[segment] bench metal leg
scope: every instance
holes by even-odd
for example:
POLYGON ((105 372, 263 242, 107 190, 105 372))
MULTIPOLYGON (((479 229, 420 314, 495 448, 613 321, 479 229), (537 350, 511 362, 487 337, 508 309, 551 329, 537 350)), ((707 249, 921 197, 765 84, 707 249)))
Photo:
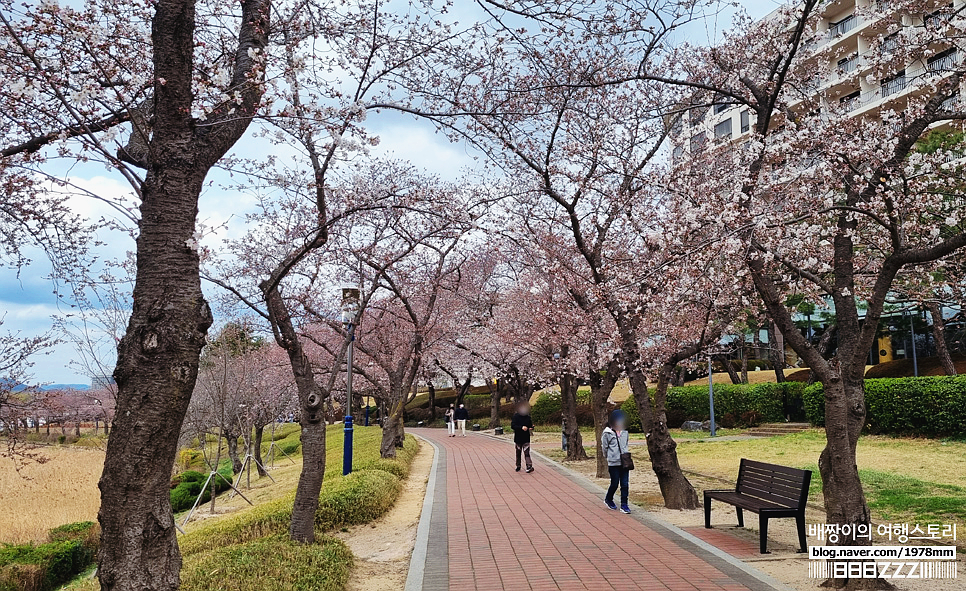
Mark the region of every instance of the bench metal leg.
POLYGON ((743 512, 742 508, 736 507, 737 521, 737 527, 744 527, 743 512))
POLYGON ((709 496, 705 492, 704 501, 705 524, 705 528, 710 529, 712 528, 710 520, 711 516, 711 500, 709 496))
POLYGON ((804 513, 800 515, 796 516, 796 522, 797 526, 800 545, 799 553, 803 553, 807 551, 806 532, 805 518, 804 513))
POLYGON ((760 514, 759 516, 760 528, 760 554, 768 554, 767 547, 767 539, 768 517, 760 514))

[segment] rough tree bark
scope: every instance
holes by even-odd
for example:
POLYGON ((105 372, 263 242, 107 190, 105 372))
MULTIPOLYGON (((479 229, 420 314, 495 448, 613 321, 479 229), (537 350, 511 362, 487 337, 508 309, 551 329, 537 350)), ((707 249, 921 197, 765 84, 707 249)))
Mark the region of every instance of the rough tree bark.
MULTIPOLYGON (((670 365, 662 367, 653 404, 647 387, 646 378, 640 367, 640 357, 636 322, 621 310, 614 314, 621 339, 621 359, 628 378, 646 436, 651 465, 658 479, 666 507, 674 509, 694 509, 699 507, 697 493, 682 471, 676 455, 676 443, 669 432, 665 412, 666 393, 670 374, 679 360, 671 358, 670 365)), ((686 355, 681 359, 686 359, 698 351, 686 355)))
POLYGON ((275 279, 262 282, 260 286, 271 318, 275 340, 287 353, 295 382, 301 411, 300 418, 303 463, 296 491, 290 528, 290 536, 293 540, 306 543, 314 541, 314 524, 325 467, 326 452, 325 425, 323 408, 325 397, 316 382, 311 366, 286 305, 278 289, 278 283, 275 279))
POLYGON ((242 471, 242 462, 239 456, 238 449, 238 435, 233 433, 229 430, 226 430, 223 435, 226 441, 228 454, 232 464, 233 473, 237 475, 242 471))
POLYGON ((253 453, 256 466, 259 477, 263 477, 267 476, 267 472, 264 468, 264 462, 262 458, 261 450, 264 432, 264 425, 257 425, 254 429, 253 453))
MULTIPOLYGON (((582 440, 577 419, 577 395, 578 385, 574 375, 568 369, 564 369, 560 375, 559 381, 561 400, 562 422, 562 429, 567 448, 565 461, 576 461, 588 459, 582 440)), ((561 351, 561 362, 567 357, 568 348, 564 346, 561 351)))
POLYGON ((387 414, 383 416, 382 426, 383 430, 380 448, 381 458, 396 458, 396 448, 402 448, 405 440, 405 434, 403 420, 403 411, 406 398, 405 394, 406 390, 399 387, 391 387, 387 404, 387 414))
POLYGON ((945 375, 950 376, 957 375, 956 367, 951 355, 945 335, 945 323, 942 314, 942 306, 937 302, 928 302, 923 305, 929 313, 932 319, 932 330, 938 356, 942 365, 945 375))
POLYGON ((435 387, 432 381, 430 380, 427 385, 430 414, 430 418, 433 423, 437 419, 436 405, 436 392, 435 387))
POLYGON ((775 374, 777 383, 784 383, 786 380, 784 373, 784 367, 785 363, 784 356, 784 351, 777 338, 777 331, 773 321, 767 322, 768 346, 768 352, 769 360, 773 367, 775 374))
POLYGON ((169 499, 169 482, 182 423, 196 381, 200 354, 213 317, 201 290, 199 254, 193 245, 199 196, 208 171, 243 134, 259 104, 262 92, 252 54, 265 48, 270 1, 244 0, 232 84, 242 98, 230 115, 226 110, 213 112, 205 127, 197 127, 191 117, 195 8, 194 0, 157 0, 152 25, 154 80, 154 118, 142 191, 132 312, 125 335, 119 343, 115 376, 117 384, 117 410, 99 485, 102 503, 98 516, 102 530, 98 576, 103 591, 174 591, 179 588, 181 561, 169 499))
POLYGON ((490 422, 488 428, 492 429, 501 425, 501 421, 499 412, 500 408, 501 393, 498 387, 490 384, 489 380, 487 380, 487 386, 490 392, 490 422))
POLYGON ((723 354, 713 356, 713 360, 720 362, 727 373, 733 384, 737 385, 742 383, 742 380, 740 376, 727 355, 723 354))

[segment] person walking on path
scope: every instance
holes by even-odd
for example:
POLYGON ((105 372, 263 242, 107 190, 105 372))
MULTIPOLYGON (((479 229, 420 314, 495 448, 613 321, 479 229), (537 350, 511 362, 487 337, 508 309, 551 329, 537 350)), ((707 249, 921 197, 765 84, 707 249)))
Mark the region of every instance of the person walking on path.
POLYGON ((448 436, 455 437, 455 404, 451 404, 444 414, 447 425, 448 432, 448 436))
POLYGON ((514 434, 515 453, 516 463, 516 471, 521 471, 521 452, 525 458, 526 468, 527 473, 533 472, 533 467, 530 452, 530 442, 533 429, 533 422, 530 413, 530 408, 528 402, 522 402, 513 416, 511 420, 511 428, 514 434))
POLYGON ((611 481, 604 500, 607 507, 616 511, 618 507, 614 500, 614 495, 619 485, 621 493, 620 512, 627 514, 631 513, 628 504, 629 474, 631 468, 626 466, 626 460, 622 462, 622 455, 628 452, 629 435, 625 427, 625 416, 622 410, 618 409, 612 412, 601 436, 601 445, 606 458, 611 481))
POLYGON ((458 426, 462 437, 466 437, 466 422, 468 418, 468 412, 464 404, 460 404, 458 408, 455 411, 455 417, 458 423, 458 426))

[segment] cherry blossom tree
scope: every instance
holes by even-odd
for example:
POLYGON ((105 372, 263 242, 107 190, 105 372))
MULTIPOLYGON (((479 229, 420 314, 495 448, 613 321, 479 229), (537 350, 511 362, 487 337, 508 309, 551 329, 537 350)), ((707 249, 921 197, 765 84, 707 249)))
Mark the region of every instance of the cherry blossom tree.
MULTIPOLYGON (((814 53, 824 32, 817 31, 819 2, 808 1, 779 9, 771 18, 756 23, 740 20, 738 31, 713 47, 679 46, 627 73, 636 80, 656 81, 680 90, 679 107, 700 115, 714 104, 737 105, 749 110, 752 119, 750 143, 696 150, 678 162, 669 178, 669 192, 683 204, 675 233, 702 232, 714 237, 743 265, 770 316, 788 342, 825 386, 827 445, 819 460, 828 522, 842 524, 869 524, 870 515, 857 470, 855 450, 866 416, 863 382, 865 361, 877 335, 878 324, 897 276, 906 267, 944 260, 966 244, 962 223, 962 193, 953 179, 957 169, 946 161, 956 153, 943 148, 929 155, 915 148, 930 129, 966 118, 956 99, 963 66, 953 62, 938 69, 925 67, 902 81, 916 90, 893 97, 885 90, 876 96, 887 100, 875 116, 854 115, 852 102, 829 92, 816 92, 811 82, 828 74, 820 64, 835 60, 834 43, 814 53), (827 299, 834 306, 838 346, 834 359, 826 358, 795 326, 794 311, 785 304, 794 293, 818 303, 827 299)), ((903 26, 903 15, 931 13, 923 2, 899 2, 879 16, 887 32, 873 41, 878 51, 870 52, 869 79, 887 86, 899 64, 923 62, 961 37, 957 22, 940 9, 939 18, 920 25, 903 26)), ((877 584, 875 580, 838 581, 855 588, 877 584)))

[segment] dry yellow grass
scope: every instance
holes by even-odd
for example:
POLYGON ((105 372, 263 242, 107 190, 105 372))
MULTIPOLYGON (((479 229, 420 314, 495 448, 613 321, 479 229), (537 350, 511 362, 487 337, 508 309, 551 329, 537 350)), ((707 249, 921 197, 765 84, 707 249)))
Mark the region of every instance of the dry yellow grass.
POLYGON ((98 450, 52 447, 42 450, 48 461, 42 464, 34 462, 22 467, 19 474, 10 459, 0 459, 0 542, 17 543, 32 541, 46 541, 47 530, 63 524, 96 519, 100 501, 100 495, 97 485, 103 466, 104 452, 98 450))

